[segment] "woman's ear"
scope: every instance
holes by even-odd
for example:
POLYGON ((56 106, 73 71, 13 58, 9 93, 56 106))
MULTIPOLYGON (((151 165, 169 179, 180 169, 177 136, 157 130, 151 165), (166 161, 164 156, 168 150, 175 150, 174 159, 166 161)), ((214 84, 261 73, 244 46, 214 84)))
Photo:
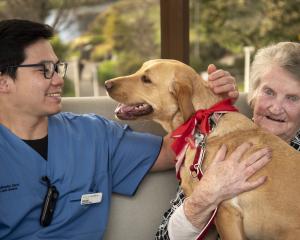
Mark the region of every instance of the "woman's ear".
POLYGON ((192 90, 188 85, 181 82, 175 81, 173 81, 171 85, 170 91, 175 97, 178 103, 179 110, 180 110, 183 116, 184 120, 185 121, 189 119, 195 112, 195 110, 192 101, 192 90))

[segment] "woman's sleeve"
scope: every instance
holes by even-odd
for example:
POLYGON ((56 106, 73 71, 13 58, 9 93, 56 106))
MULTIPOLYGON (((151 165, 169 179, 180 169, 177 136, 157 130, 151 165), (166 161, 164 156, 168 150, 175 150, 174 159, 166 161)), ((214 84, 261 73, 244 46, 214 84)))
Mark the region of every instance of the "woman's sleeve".
POLYGON ((178 187, 176 197, 170 202, 171 206, 163 215, 163 219, 162 222, 158 228, 158 230, 155 236, 155 240, 169 240, 168 225, 170 219, 172 215, 178 207, 182 205, 185 198, 183 191, 179 185, 178 187))

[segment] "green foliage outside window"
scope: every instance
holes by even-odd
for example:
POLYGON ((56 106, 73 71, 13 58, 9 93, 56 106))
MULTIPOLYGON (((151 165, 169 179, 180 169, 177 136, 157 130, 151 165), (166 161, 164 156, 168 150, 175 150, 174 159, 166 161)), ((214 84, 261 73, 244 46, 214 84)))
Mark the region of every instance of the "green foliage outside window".
MULTIPOLYGON (((54 51, 59 59, 62 61, 66 61, 67 58, 68 60, 68 56, 70 53, 70 49, 68 45, 63 43, 57 35, 56 35, 51 39, 51 43, 53 47, 54 51)), ((74 85, 72 81, 66 77, 64 79, 64 87, 63 96, 74 96, 75 94, 74 89, 74 85)))
MULTIPOLYGON (((54 0, 44 1, 28 0, 24 1, 14 0, 2 0, 0 4, 0 19, 9 18, 24 18, 42 22, 44 21, 50 10, 56 9, 60 14, 53 25, 58 30, 60 24, 65 22, 65 13, 82 5, 90 5, 107 4, 106 10, 99 13, 89 26, 83 35, 71 43, 65 45, 56 36, 52 42, 59 58, 68 60, 69 56, 75 56, 88 62, 99 62, 98 76, 101 83, 107 79, 121 75, 129 74, 137 70, 144 61, 160 57, 160 0, 67 0, 54 0)), ((259 1, 247 0, 189 0, 190 4, 190 65, 199 71, 205 71, 208 63, 214 63, 218 66, 230 71, 239 80, 243 80, 244 62, 244 56, 243 47, 248 46, 253 46, 257 49, 274 42, 283 41, 300 41, 300 0, 287 1, 283 0, 263 0, 259 1)), ((72 82, 66 81, 66 95, 72 94, 72 82)))
POLYGON ((106 60, 102 62, 101 62, 98 67, 97 71, 99 83, 102 85, 104 85, 104 82, 107 80, 118 76, 117 73, 117 65, 116 61, 110 60, 106 60))

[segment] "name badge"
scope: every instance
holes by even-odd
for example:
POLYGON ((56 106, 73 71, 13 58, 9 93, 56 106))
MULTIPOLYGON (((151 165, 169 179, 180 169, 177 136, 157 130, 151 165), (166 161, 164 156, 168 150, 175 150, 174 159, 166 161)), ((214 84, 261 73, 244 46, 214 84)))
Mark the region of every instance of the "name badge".
POLYGON ((81 205, 87 205, 91 204, 100 203, 102 200, 102 194, 100 191, 99 193, 85 194, 81 196, 81 205))

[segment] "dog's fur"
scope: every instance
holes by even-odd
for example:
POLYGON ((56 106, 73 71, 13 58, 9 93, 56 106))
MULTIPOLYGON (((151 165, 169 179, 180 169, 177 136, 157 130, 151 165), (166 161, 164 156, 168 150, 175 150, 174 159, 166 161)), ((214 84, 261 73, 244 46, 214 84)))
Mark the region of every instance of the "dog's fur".
MULTIPOLYGON (((272 148, 272 161, 251 178, 255 179, 261 176, 268 176, 267 182, 256 189, 242 194, 221 204, 216 217, 216 225, 222 240, 256 239, 263 240, 283 240, 300 239, 300 154, 286 143, 279 138, 266 132, 255 125, 251 120, 239 113, 233 112, 224 115, 219 121, 217 126, 207 139, 207 149, 204 162, 204 170, 211 161, 222 144, 226 143, 229 155, 238 145, 244 142, 252 142, 253 146, 243 157, 258 149, 268 146, 272 148)), ((178 61, 157 59, 146 62, 137 72, 131 75, 110 80, 106 82, 108 93, 114 100, 128 105, 146 103, 143 107, 147 107, 145 111, 135 115, 134 110, 127 116, 121 113, 119 117, 129 119, 134 119, 138 117, 152 119, 158 122, 169 132, 175 129, 191 116, 195 110, 208 108, 223 98, 216 95, 208 88, 207 83, 190 67, 178 61)), ((188 171, 194 157, 194 152, 187 152, 184 165, 181 169, 182 186, 186 195, 189 196, 198 180, 192 177, 188 171)))

